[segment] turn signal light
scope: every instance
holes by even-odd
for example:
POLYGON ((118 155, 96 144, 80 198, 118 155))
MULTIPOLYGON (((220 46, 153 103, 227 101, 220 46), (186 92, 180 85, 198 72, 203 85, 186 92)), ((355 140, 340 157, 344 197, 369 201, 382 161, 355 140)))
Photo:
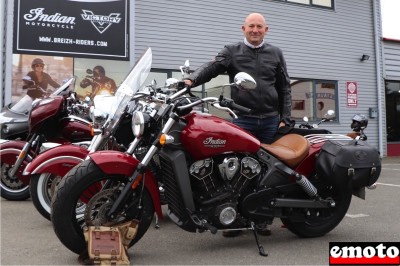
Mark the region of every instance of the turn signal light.
POLYGON ((166 143, 166 137, 167 139, 166 134, 162 134, 160 137, 159 142, 161 145, 165 145, 166 143))
POLYGON ((135 181, 132 185, 131 188, 134 190, 139 184, 142 179, 142 175, 139 175, 135 181))
POLYGON ((90 131, 92 137, 94 137, 95 133, 94 132, 93 124, 91 123, 89 123, 89 127, 90 131))
POLYGON ((171 136, 166 134, 162 134, 160 137, 159 142, 161 145, 170 144, 174 142, 174 138, 171 136))
POLYGON ((24 157, 26 153, 24 150, 22 150, 19 155, 19 157, 20 159, 24 157))

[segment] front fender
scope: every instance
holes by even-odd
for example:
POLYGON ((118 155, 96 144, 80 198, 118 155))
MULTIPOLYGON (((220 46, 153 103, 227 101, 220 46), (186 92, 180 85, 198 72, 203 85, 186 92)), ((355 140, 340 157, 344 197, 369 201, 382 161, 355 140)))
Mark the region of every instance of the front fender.
MULTIPOLYGON (((8 141, 6 142, 2 142, 0 145, 0 162, 3 164, 7 164, 11 166, 15 164, 16 161, 26 142, 22 141, 8 141)), ((29 162, 35 157, 35 153, 31 150, 30 150, 26 158, 16 173, 16 176, 22 181, 24 185, 29 185, 29 177, 25 176, 23 176, 23 172, 29 162)))
POLYGON ((46 173, 50 173, 59 176, 63 177, 75 166, 83 161, 89 152, 88 150, 76 145, 62 145, 57 147, 50 149, 40 154, 31 161, 25 169, 23 173, 24 175, 28 175, 46 173))
POLYGON ((25 141, 14 140, 10 141, 11 140, 5 140, 1 139, 0 144, 0 151, 4 149, 11 148, 17 148, 21 150, 27 142, 25 141))
MULTIPOLYGON (((99 151, 89 155, 96 165, 105 173, 109 175, 118 175, 131 176, 135 170, 139 163, 139 161, 135 158, 130 155, 121 152, 115 151, 99 151)), ((156 179, 153 174, 150 170, 146 170, 144 174, 145 186, 148 190, 152 198, 156 214, 157 214, 159 218, 163 217, 161 209, 160 198, 158 186, 156 179)))

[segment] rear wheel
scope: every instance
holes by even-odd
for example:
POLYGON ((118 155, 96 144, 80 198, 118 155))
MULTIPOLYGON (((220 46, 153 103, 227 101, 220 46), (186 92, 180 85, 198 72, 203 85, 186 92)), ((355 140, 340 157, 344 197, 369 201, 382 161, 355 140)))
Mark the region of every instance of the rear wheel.
POLYGON ((281 220, 288 230, 301 237, 318 237, 326 234, 335 228, 341 221, 345 215, 350 205, 352 196, 351 188, 337 188, 330 185, 322 185, 317 187, 318 189, 318 194, 324 199, 330 198, 335 201, 335 206, 327 209, 312 209, 302 208, 288 210, 297 217, 303 217, 305 221, 298 222, 282 218, 281 220))
POLYGON ((51 200, 62 177, 58 176, 48 173, 43 173, 43 174, 32 176, 30 182, 30 192, 32 201, 35 207, 42 216, 50 221, 51 205, 51 200))
POLYGON ((56 235, 67 248, 76 253, 80 254, 86 250, 87 246, 84 238, 83 231, 90 226, 96 225, 115 226, 134 219, 139 220, 138 230, 136 235, 129 246, 131 246, 138 242, 148 229, 152 221, 154 214, 154 209, 152 199, 146 188, 142 186, 138 186, 128 201, 129 207, 126 211, 125 215, 118 215, 114 220, 110 220, 105 216, 118 195, 121 188, 127 180, 127 177, 119 175, 109 176, 105 174, 96 166, 92 160, 86 160, 72 170, 62 179, 52 200, 51 209, 51 218, 56 235))
POLYGON ((17 176, 13 176, 13 177, 9 175, 9 172, 12 166, 12 165, 2 162, 1 163, 1 167, 0 171, 1 179, 0 187, 1 189, 0 193, 2 198, 12 201, 20 201, 28 199, 30 197, 29 186, 30 185, 25 185, 17 176))

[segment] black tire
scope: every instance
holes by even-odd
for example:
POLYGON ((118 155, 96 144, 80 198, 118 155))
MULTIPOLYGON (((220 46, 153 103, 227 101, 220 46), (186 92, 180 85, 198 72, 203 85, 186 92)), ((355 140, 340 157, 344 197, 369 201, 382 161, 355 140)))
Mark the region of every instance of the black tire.
POLYGON ((299 222, 291 221, 290 219, 282 218, 281 220, 288 230, 301 237, 310 238, 323 236, 332 230, 341 222, 347 211, 350 205, 352 197, 352 193, 351 188, 345 189, 344 188, 340 189, 328 185, 318 186, 318 194, 324 198, 332 198, 336 203, 335 207, 324 209, 293 209, 292 212, 296 212, 305 217, 305 221, 299 222))
POLYGON ((62 177, 56 176, 52 174, 46 173, 42 173, 44 174, 36 175, 32 176, 30 180, 30 191, 31 197, 33 204, 37 210, 42 216, 48 220, 52 219, 50 218, 51 209, 51 200, 58 184, 62 177))
MULTIPOLYGON (((77 220, 77 213, 84 209, 80 203, 80 199, 84 192, 87 199, 89 192, 91 200, 95 195, 98 195, 98 191, 91 189, 101 181, 109 180, 120 181, 126 181, 128 177, 122 176, 107 176, 98 168, 92 160, 86 160, 72 169, 62 180, 59 184, 56 192, 52 199, 51 208, 51 218, 54 230, 60 241, 70 250, 78 254, 82 254, 87 248, 83 233, 83 227, 88 226, 83 218, 77 220)), ((148 229, 151 224, 154 214, 153 200, 145 187, 142 194, 142 209, 140 212, 138 231, 135 237, 128 246, 132 246, 139 241, 148 229)), ((128 214, 135 217, 139 212, 135 208, 128 214)), ((136 202, 134 198, 131 202, 136 202)))
POLYGON ((1 162, 0 171, 1 178, 0 187, 0 193, 2 198, 12 201, 22 201, 27 199, 30 197, 29 186, 30 185, 24 185, 18 178, 9 176, 9 171, 11 168, 13 166, 6 163, 1 162))

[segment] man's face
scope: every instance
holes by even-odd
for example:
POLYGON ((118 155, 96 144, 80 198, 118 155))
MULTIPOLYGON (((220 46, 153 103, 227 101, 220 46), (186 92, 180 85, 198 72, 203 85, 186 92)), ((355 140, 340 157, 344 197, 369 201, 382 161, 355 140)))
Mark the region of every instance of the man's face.
POLYGON ((242 27, 243 34, 244 34, 248 42, 255 46, 261 44, 267 31, 268 31, 268 28, 262 16, 253 15, 255 16, 249 16, 242 27))

